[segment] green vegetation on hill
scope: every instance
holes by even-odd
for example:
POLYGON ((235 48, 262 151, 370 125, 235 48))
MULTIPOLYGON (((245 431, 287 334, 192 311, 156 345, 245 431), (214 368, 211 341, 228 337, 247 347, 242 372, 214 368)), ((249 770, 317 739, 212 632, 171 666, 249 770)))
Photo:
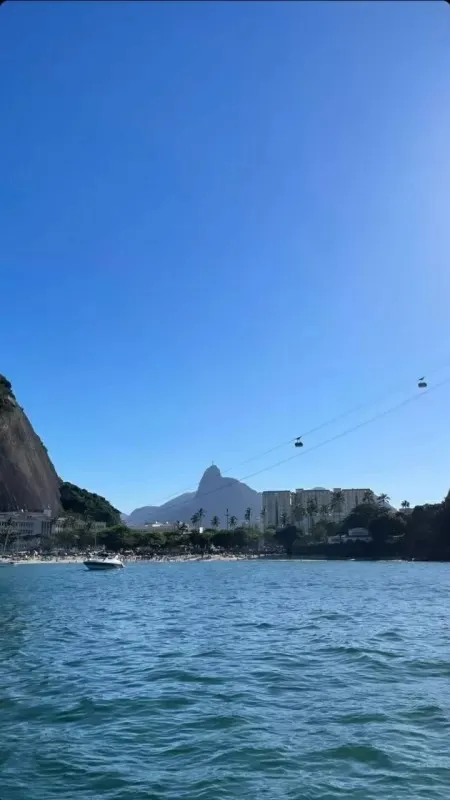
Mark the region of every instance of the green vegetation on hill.
POLYGON ((61 504, 66 514, 81 516, 92 521, 104 522, 109 526, 113 526, 120 523, 120 514, 119 510, 115 508, 103 497, 88 491, 68 482, 62 482, 60 486, 60 494, 61 504))

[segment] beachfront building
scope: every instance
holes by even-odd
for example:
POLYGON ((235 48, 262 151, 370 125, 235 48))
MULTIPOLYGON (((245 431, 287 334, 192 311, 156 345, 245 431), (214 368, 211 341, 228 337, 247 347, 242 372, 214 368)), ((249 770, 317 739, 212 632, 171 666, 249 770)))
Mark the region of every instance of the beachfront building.
POLYGON ((52 522, 51 509, 48 508, 41 512, 15 511, 17 512, 0 512, 0 550, 13 550, 30 549, 39 546, 41 539, 52 534, 52 522))
POLYGON ((262 502, 264 525, 265 528, 272 527, 276 528, 281 525, 284 518, 290 523, 292 516, 292 509, 291 504, 292 492, 289 490, 280 490, 276 491, 264 491, 262 495, 262 502))
POLYGON ((64 517, 58 517, 54 522, 52 530, 52 534, 58 534, 69 531, 81 531, 85 530, 87 525, 89 525, 89 529, 91 533, 97 533, 107 529, 107 523, 103 521, 87 521, 82 517, 77 517, 68 515, 64 517))

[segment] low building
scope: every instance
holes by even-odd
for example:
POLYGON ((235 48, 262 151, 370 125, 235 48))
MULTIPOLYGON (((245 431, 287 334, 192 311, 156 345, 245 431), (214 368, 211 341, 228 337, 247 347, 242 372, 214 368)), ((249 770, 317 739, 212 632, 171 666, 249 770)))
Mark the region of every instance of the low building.
POLYGON ((42 539, 51 535, 52 531, 52 522, 51 509, 47 508, 42 512, 30 512, 26 511, 8 512, 0 512, 0 546, 6 550, 11 550, 30 549, 39 545, 42 539))
POLYGON ((360 528, 353 528, 348 530, 347 534, 343 535, 342 541, 359 542, 372 542, 372 537, 367 528, 358 527, 360 528))

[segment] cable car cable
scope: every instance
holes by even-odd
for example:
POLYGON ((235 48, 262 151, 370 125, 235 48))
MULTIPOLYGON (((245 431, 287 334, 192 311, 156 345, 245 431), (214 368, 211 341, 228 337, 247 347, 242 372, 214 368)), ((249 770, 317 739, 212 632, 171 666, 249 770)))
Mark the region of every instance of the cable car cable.
MULTIPOLYGON (((353 414, 366 409, 386 399, 404 388, 407 379, 400 384, 392 385, 388 392, 373 399, 362 403, 335 416, 311 428, 303 433, 301 437, 294 437, 246 459, 223 471, 225 473, 229 472, 247 464, 260 459, 294 443, 299 439, 303 439, 353 414)), ((163 498, 162 505, 174 500, 182 494, 188 492, 195 492, 198 486, 191 485, 175 493, 173 493, 163 498)), ((447 360, 438 366, 428 371, 427 375, 432 375, 437 373, 450 366, 450 360, 447 360)))
MULTIPOLYGON (((409 404, 427 396, 432 392, 442 387, 450 382, 450 376, 439 383, 430 388, 426 393, 415 393, 393 406, 323 441, 309 448, 256 471, 237 479, 242 482, 289 462, 302 455, 303 456, 323 447, 348 435, 404 407, 409 404)), ((232 486, 235 479, 207 492, 202 493, 201 498, 205 497, 232 486)), ((190 503, 193 498, 189 498, 178 505, 181 507, 190 503)))

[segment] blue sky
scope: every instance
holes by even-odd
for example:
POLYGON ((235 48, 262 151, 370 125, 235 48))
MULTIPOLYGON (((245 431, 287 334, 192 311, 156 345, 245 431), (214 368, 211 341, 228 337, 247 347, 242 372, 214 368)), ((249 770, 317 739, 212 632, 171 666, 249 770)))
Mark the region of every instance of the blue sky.
POLYGON ((388 3, 6 3, 0 10, 0 179, 1 371, 8 376, 62 477, 105 495, 124 511, 164 499, 195 484, 211 461, 241 477, 295 454, 291 445, 238 468, 242 462, 359 404, 375 404, 306 438, 302 456, 248 480, 256 489, 325 486, 365 486, 416 502, 439 500, 450 484, 449 384, 349 435, 307 453, 311 448, 415 393, 415 378, 436 368, 429 385, 450 377, 449 255, 448 190, 450 183, 450 10, 444 2, 388 3))

